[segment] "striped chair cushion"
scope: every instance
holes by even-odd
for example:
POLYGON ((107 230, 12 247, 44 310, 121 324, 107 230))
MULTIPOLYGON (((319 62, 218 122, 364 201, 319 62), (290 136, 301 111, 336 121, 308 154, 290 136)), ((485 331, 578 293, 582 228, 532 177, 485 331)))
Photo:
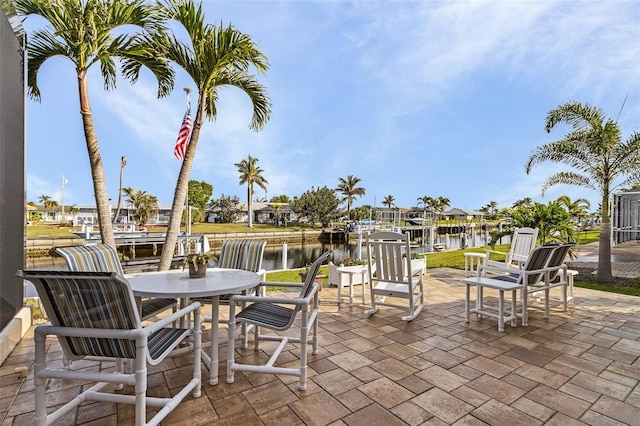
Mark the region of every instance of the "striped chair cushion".
MULTIPOLYGON (((523 268, 526 271, 534 271, 544 269, 549 263, 550 259, 556 248, 556 246, 539 246, 534 248, 527 260, 523 268)), ((507 275, 500 275, 491 278, 503 281, 522 283, 524 274, 514 272, 507 275)), ((535 285, 544 279, 545 272, 533 274, 527 274, 526 278, 527 280, 526 285, 535 285)))
MULTIPOLYGON (((70 271, 101 272, 115 272, 124 277, 124 273, 117 252, 112 246, 98 243, 89 245, 62 247, 56 248, 56 252, 64 258, 70 271)), ((166 310, 174 308, 177 300, 169 298, 155 298, 143 300, 141 304, 141 314, 144 321, 166 310)))
MULTIPOLYGON (((126 284, 116 279, 112 273, 103 273, 102 276, 112 276, 109 280, 95 278, 71 279, 66 277, 42 279, 43 288, 54 312, 51 317, 52 323, 63 327, 129 330, 141 328, 136 307, 132 304, 133 296, 126 284)), ((130 340, 81 337, 65 337, 73 354, 77 355, 98 356, 121 358, 135 358, 135 342, 130 340)))
POLYGON ((240 269, 241 269, 253 272, 258 272, 262 267, 262 263, 264 251, 266 245, 266 241, 258 240, 246 240, 244 246, 244 252, 242 258, 240 262, 240 269))
POLYGON ((122 276, 124 275, 122 267, 116 250, 112 247, 105 244, 88 245, 71 247, 62 247, 56 248, 56 252, 64 258, 68 266, 71 271, 87 271, 91 272, 110 271, 115 272, 122 276))
POLYGON ((284 330, 288 329, 295 319, 298 309, 293 309, 270 303, 255 302, 244 309, 236 316, 236 320, 244 320, 260 326, 265 326, 273 330, 284 330))
MULTIPOLYGON (((70 273, 65 271, 47 271, 46 274, 51 276, 39 278, 26 276, 25 278, 33 282, 45 304, 52 312, 50 316, 51 323, 56 326, 87 329, 86 336, 91 336, 91 329, 98 329, 95 334, 99 334, 104 330, 132 330, 142 328, 129 284, 111 272, 90 273, 92 276, 70 273)), ((119 339, 102 337, 60 337, 65 339, 71 352, 77 356, 93 356, 132 359, 136 357, 136 340, 119 339)), ((149 359, 153 361, 157 359, 190 333, 189 329, 171 328, 163 328, 151 334, 147 341, 149 359)), ((33 271, 36 275, 43 272, 33 271)))
POLYGON ((239 269, 245 270, 253 272, 258 272, 261 268, 264 251, 266 245, 266 241, 260 240, 224 240, 218 260, 218 267, 224 268, 239 269))
POLYGON ((225 240, 222 245, 221 250, 218 261, 218 267, 222 268, 239 269, 243 255, 245 240, 225 240))

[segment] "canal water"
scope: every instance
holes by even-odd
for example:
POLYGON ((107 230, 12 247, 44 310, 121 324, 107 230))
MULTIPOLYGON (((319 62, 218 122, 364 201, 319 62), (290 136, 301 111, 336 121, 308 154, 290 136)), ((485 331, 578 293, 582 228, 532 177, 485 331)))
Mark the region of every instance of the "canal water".
MULTIPOLYGON (((292 244, 266 245, 262 267, 268 271, 301 268, 311 263, 327 250, 333 250, 330 260, 335 261, 349 257, 356 257, 366 258, 366 250, 363 243, 360 248, 357 239, 353 238, 348 242, 292 244)), ((447 250, 452 250, 486 246, 487 235, 483 234, 476 234, 475 236, 445 235, 436 235, 434 243, 442 246, 447 250)), ((48 257, 27 258, 26 263, 27 269, 47 269, 62 270, 66 269, 66 265, 62 257, 48 257)), ((412 247, 412 253, 424 253, 432 251, 429 246, 416 245, 412 247)), ((28 297, 35 295, 35 289, 28 288, 27 293, 28 297)), ((137 250, 138 258, 144 258, 144 250, 137 250)), ((499 243, 508 243, 510 239, 506 237, 499 243)))
MULTIPOLYGON (((366 251, 363 245, 359 248, 357 239, 353 238, 348 242, 319 243, 267 245, 263 259, 263 268, 268 271, 273 270, 301 268, 311 263, 323 253, 328 250, 334 250, 330 260, 336 261, 348 257, 356 257, 360 254, 361 258, 366 257, 366 251), (286 259, 286 265, 282 264, 286 259)), ((479 234, 474 237, 461 237, 457 235, 436 237, 434 243, 443 245, 445 249, 450 250, 486 246, 486 235, 479 234)), ((64 260, 60 257, 40 257, 36 258, 27 258, 27 269, 66 269, 64 260)), ((411 248, 413 253, 423 253, 431 251, 428 246, 416 245, 411 248)), ((137 250, 138 254, 137 258, 144 258, 144 250, 137 250)), ((502 243, 508 243, 508 237, 505 237, 502 243)))

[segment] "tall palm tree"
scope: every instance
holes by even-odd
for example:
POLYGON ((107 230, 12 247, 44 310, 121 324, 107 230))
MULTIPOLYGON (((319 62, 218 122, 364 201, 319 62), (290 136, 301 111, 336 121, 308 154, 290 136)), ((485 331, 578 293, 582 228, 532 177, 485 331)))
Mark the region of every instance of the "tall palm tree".
POLYGON ((542 196, 551 187, 558 184, 576 185, 599 191, 602 201, 597 280, 603 282, 613 282, 611 270, 611 256, 609 200, 610 192, 618 186, 640 182, 640 132, 635 132, 626 141, 622 141, 621 133, 617 122, 607 118, 602 110, 593 106, 576 102, 568 102, 547 113, 545 129, 549 134, 558 123, 566 123, 574 129, 558 141, 550 142, 536 148, 529 158, 525 166, 526 174, 530 173, 532 166, 547 161, 568 165, 572 170, 555 173, 546 180, 542 187, 542 196), (620 184, 612 186, 617 179, 623 179, 620 184))
POLYGON ((51 202, 51 197, 46 195, 41 195, 38 199, 39 202, 42 203, 43 207, 48 208, 49 204, 50 200, 51 202))
POLYGON ((417 200, 418 202, 423 204, 423 218, 427 219, 426 218, 426 210, 427 208, 432 209, 434 204, 435 199, 429 196, 424 196, 422 197, 418 197, 417 200))
POLYGON ((396 204, 394 204, 395 200, 395 197, 392 195, 387 195, 386 197, 385 195, 383 202, 381 203, 389 208, 390 208, 396 204))
POLYGON ((262 176, 263 170, 256 164, 259 160, 249 155, 248 155, 247 159, 244 159, 240 162, 234 164, 237 168, 240 175, 239 184, 247 184, 248 214, 248 227, 253 227, 253 203, 252 199, 253 193, 253 185, 255 184, 266 191, 266 187, 269 182, 262 176))
POLYGON ((28 84, 30 98, 40 101, 40 90, 37 84, 37 75, 42 65, 52 57, 61 56, 71 61, 76 71, 80 105, 80 111, 91 170, 102 242, 115 247, 110 206, 103 164, 93 120, 88 91, 88 72, 92 65, 98 63, 106 91, 116 88, 116 66, 114 58, 120 59, 122 63, 121 71, 123 76, 133 82, 137 81, 141 67, 146 66, 158 79, 158 96, 166 96, 173 87, 173 73, 166 60, 153 51, 138 32, 127 33, 128 26, 137 26, 147 34, 160 30, 161 26, 156 7, 143 0, 96 0, 90 1, 68 0, 14 0, 15 9, 19 15, 38 15, 48 21, 50 28, 35 31, 28 39, 28 84))
POLYGON ((439 196, 435 201, 435 206, 436 210, 440 213, 440 216, 442 216, 447 207, 450 206, 450 200, 447 198, 443 196, 439 196))
POLYGON ((533 200, 529 197, 524 197, 526 198, 519 199, 515 201, 512 205, 512 208, 516 208, 520 206, 528 206, 533 204, 533 200))
POLYGON ((127 201, 134 209, 134 218, 139 226, 145 226, 151 215, 157 212, 158 204, 157 197, 147 193, 146 191, 136 190, 130 187, 124 189, 128 198, 127 201))
POLYGON ((258 73, 265 73, 268 68, 267 59, 250 37, 236 30, 230 25, 226 27, 205 24, 201 5, 196 7, 193 1, 166 1, 162 3, 166 18, 174 20, 183 26, 189 38, 189 44, 177 39, 175 35, 171 34, 160 40, 153 40, 164 45, 164 55, 187 73, 197 88, 198 98, 193 129, 177 180, 167 232, 158 270, 166 270, 170 267, 179 232, 183 206, 187 194, 191 168, 195 157, 198 140, 205 116, 210 120, 216 119, 217 113, 216 103, 219 95, 219 89, 224 86, 236 87, 246 93, 252 102, 253 114, 249 128, 259 131, 269 119, 271 106, 264 87, 249 72, 249 67, 253 66, 258 73))
POLYGON ((361 180, 361 179, 352 175, 347 175, 347 179, 339 177, 339 183, 336 190, 344 196, 343 201, 347 200, 347 206, 348 220, 350 220, 350 215, 351 207, 353 200, 357 197, 361 197, 365 195, 366 190, 361 187, 357 187, 357 185, 361 180))

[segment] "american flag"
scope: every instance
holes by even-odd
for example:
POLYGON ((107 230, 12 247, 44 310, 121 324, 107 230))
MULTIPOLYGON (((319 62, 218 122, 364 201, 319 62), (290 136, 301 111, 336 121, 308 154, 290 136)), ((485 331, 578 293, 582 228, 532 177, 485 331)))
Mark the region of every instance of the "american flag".
POLYGON ((190 113, 190 103, 188 103, 187 110, 183 119, 182 123, 176 143, 174 150, 174 154, 177 159, 182 160, 184 157, 189 142, 192 125, 190 113))

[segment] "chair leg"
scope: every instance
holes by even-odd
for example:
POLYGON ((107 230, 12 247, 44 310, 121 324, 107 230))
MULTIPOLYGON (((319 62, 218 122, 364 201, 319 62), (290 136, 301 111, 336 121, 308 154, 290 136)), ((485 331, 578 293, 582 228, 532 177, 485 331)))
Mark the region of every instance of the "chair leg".
POLYGON ((470 284, 466 283, 465 302, 465 307, 464 320, 465 324, 470 322, 470 317, 469 319, 470 314, 469 309, 470 311, 470 284))
MULTIPOLYGON (((307 372, 307 352, 308 330, 308 324, 304 324, 301 328, 301 337, 300 348, 301 352, 300 359, 300 371, 299 390, 306 390, 307 372)), ((303 323, 307 320, 303 317, 303 323)), ((308 314, 305 312, 303 312, 303 316, 304 315, 308 314)))
POLYGON ((232 302, 229 306, 228 339, 227 348, 227 383, 234 383, 234 372, 232 368, 234 364, 235 360, 235 352, 234 337, 236 328, 235 319, 235 306, 232 302))
POLYGON ((136 341, 136 358, 134 361, 134 365, 136 382, 134 387, 135 397, 135 419, 136 425, 143 425, 146 421, 146 402, 147 380, 146 354, 147 342, 146 335, 144 338, 141 338, 136 341))
POLYGON ((517 324, 517 290, 513 289, 512 291, 511 316, 511 326, 516 328, 517 324))
POLYGON ((504 332, 504 292, 503 290, 499 290, 498 309, 498 332, 504 332))
POLYGON ((46 346, 45 344, 46 336, 39 333, 37 329, 36 330, 34 338, 35 342, 35 356, 34 375, 35 397, 35 426, 43 426, 47 424, 46 395, 46 378, 39 377, 39 372, 46 367, 46 346))

